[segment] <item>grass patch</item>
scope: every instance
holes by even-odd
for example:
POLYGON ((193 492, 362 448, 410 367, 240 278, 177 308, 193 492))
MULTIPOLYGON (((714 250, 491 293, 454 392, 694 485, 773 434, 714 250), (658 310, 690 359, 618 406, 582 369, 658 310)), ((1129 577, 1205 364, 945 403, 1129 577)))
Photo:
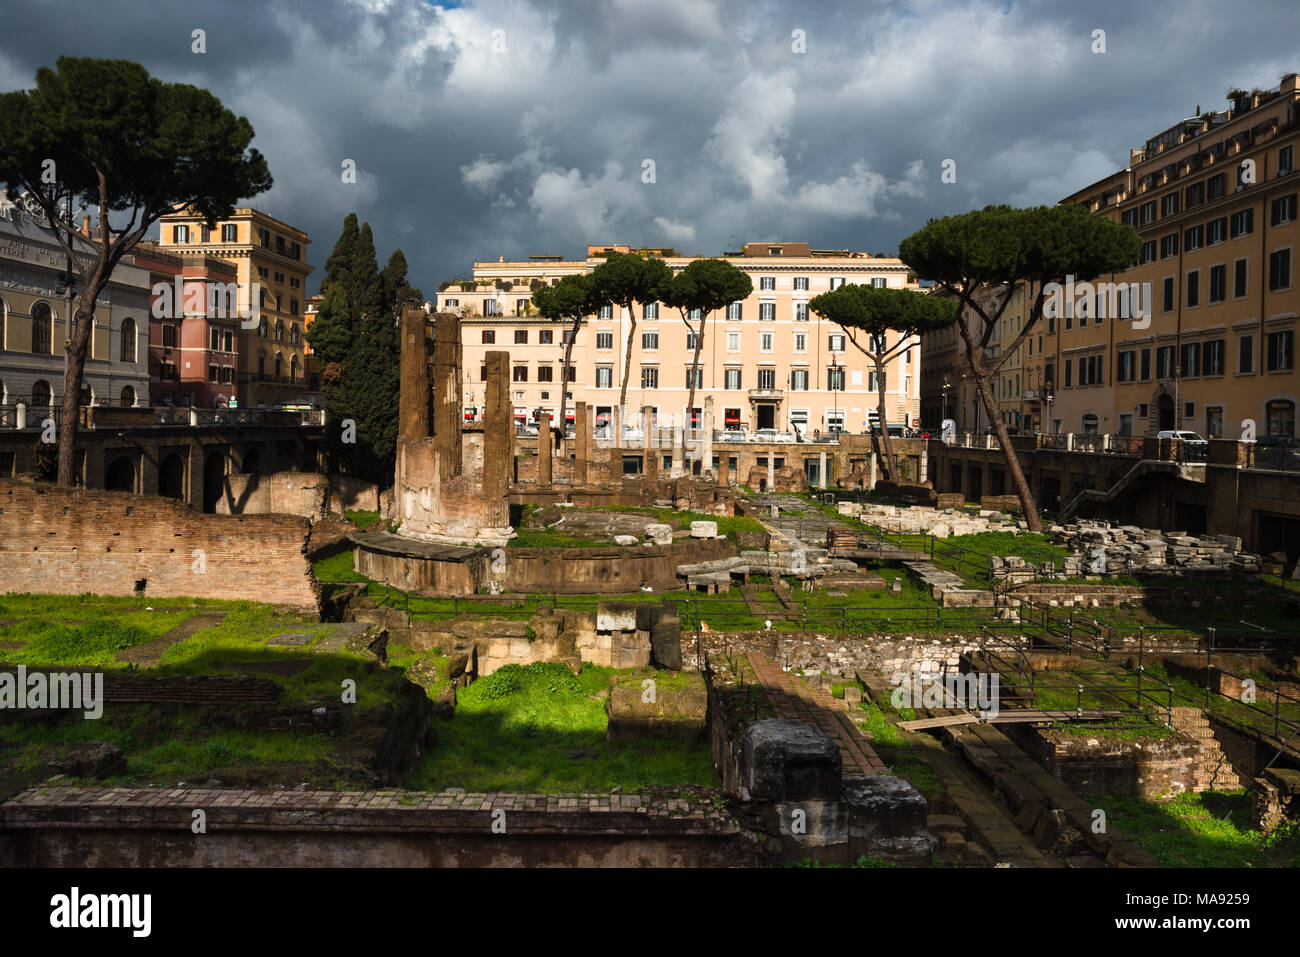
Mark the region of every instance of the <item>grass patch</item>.
POLYGON ((1094 806, 1105 810, 1109 819, 1167 867, 1300 867, 1300 829, 1293 823, 1283 826, 1269 836, 1249 828, 1249 799, 1243 791, 1183 794, 1167 802, 1157 803, 1113 795, 1093 795, 1086 798, 1094 806), (1231 812, 1229 820, 1222 819, 1231 812))
POLYGON ((438 745, 425 753, 405 786, 409 789, 440 790, 454 786, 471 791, 507 791, 529 793, 607 790, 616 785, 632 788, 650 785, 715 785, 709 742, 651 741, 605 744, 605 698, 612 680, 641 680, 645 674, 628 675, 588 664, 578 676, 556 663, 538 663, 526 666, 508 665, 460 690, 454 717, 437 721, 438 745))

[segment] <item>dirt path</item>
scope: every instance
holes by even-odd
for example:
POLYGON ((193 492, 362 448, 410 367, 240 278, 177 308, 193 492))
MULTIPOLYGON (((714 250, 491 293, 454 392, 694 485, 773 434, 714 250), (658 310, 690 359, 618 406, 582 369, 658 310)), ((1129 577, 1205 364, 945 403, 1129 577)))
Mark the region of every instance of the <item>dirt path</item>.
POLYGON ((197 615, 188 619, 164 634, 146 643, 122 651, 116 657, 118 661, 135 664, 142 667, 149 667, 157 664, 162 655, 168 647, 200 631, 220 625, 226 619, 226 613, 197 615))

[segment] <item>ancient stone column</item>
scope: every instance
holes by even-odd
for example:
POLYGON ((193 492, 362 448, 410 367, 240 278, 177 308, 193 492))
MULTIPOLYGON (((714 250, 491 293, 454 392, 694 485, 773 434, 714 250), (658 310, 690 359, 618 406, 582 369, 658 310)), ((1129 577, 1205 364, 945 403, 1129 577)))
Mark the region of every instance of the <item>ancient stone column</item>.
POLYGON ((827 463, 828 465, 826 451, 823 449, 819 454, 819 482, 820 488, 824 490, 828 488, 827 463))
POLYGON ((620 408, 616 405, 611 411, 609 433, 612 438, 609 447, 609 458, 610 480, 614 483, 621 482, 623 473, 623 424, 620 419, 620 408))
POLYGON ((439 313, 434 319, 433 404, 433 432, 439 459, 439 477, 444 484, 462 472, 462 349, 460 319, 453 313, 439 313))
POLYGON ((584 402, 576 402, 575 407, 575 423, 573 476, 572 481, 574 485, 586 485, 588 480, 587 467, 590 452, 591 431, 588 419, 588 405, 584 402))
POLYGON ((657 481, 659 469, 659 451, 653 436, 653 416, 652 407, 646 405, 642 410, 643 443, 644 455, 644 472, 649 481, 657 481))
POLYGON ((712 395, 705 399, 703 411, 703 433, 701 463, 701 472, 704 473, 712 470, 714 416, 712 395))
POLYGON ((671 476, 675 478, 679 477, 683 471, 683 426, 679 423, 674 423, 673 432, 672 457, 672 463, 671 476))
POLYGON ((539 418, 538 459, 537 482, 539 486, 550 486, 552 482, 552 454, 551 417, 550 412, 542 412, 539 418))
POLYGON ((770 448, 767 455, 767 490, 770 494, 775 491, 775 466, 774 464, 775 456, 770 448))
POLYGON ((485 523, 492 528, 504 528, 509 526, 509 507, 506 495, 507 484, 513 473, 513 418, 510 397, 510 374, 509 353, 505 351, 488 351, 485 357, 486 369, 483 453, 482 491, 486 504, 485 523))
POLYGON ((403 309, 401 321, 399 417, 398 444, 425 439, 429 434, 428 410, 429 406, 429 376, 425 313, 421 308, 408 306, 403 309))
POLYGON ((877 457, 874 451, 868 452, 869 479, 868 489, 873 489, 877 482, 877 466, 878 464, 877 457))

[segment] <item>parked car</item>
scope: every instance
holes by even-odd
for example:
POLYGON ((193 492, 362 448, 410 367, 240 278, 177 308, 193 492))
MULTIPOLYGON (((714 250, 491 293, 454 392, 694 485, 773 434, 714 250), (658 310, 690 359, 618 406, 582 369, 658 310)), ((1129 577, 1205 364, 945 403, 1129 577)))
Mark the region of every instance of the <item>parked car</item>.
POLYGON ((1208 447, 1208 441, 1197 433, 1192 431, 1182 430, 1167 430, 1158 432, 1158 439, 1177 439, 1189 444, 1199 445, 1208 447))
POLYGON ((778 430, 774 429, 758 429, 753 434, 753 441, 760 442, 774 442, 778 440, 779 434, 778 430))
POLYGON ((1280 435, 1268 435, 1258 437, 1256 441, 1257 450, 1280 449, 1286 449, 1294 451, 1300 450, 1300 440, 1294 436, 1280 435))

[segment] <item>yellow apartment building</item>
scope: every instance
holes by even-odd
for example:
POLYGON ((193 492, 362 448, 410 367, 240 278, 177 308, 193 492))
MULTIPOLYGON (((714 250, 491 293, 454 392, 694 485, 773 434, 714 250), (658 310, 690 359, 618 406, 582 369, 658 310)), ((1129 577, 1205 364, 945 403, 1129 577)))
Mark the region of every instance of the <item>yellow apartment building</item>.
POLYGON ((1108 309, 1067 310, 1058 321, 1060 365, 1053 413, 1064 431, 1151 435, 1161 430, 1188 429, 1213 437, 1239 437, 1253 425, 1256 435, 1295 435, 1296 406, 1300 393, 1295 340, 1300 291, 1296 286, 1297 206, 1296 142, 1300 137, 1300 87, 1296 74, 1288 74, 1274 90, 1233 91, 1231 110, 1186 118, 1151 137, 1142 148, 1131 150, 1129 166, 1063 199, 1136 228, 1143 242, 1135 267, 1100 279, 1150 290, 1149 318, 1107 314, 1108 309))
POLYGON ((314 269, 306 264, 307 234, 258 210, 242 207, 210 229, 199 215, 183 209, 162 217, 160 247, 169 252, 200 252, 234 263, 237 267, 241 315, 251 311, 251 296, 256 295, 259 320, 252 328, 239 329, 238 403, 245 408, 305 403, 308 395, 305 330, 307 299, 305 281, 314 269))
MULTIPOLYGON (((857 252, 813 250, 805 243, 748 243, 743 250, 721 256, 752 277, 753 293, 711 316, 706 326, 694 407, 697 417, 711 397, 715 429, 751 432, 761 429, 811 434, 832 431, 864 432, 877 421, 876 383, 868 360, 848 342, 842 328, 813 314, 807 305, 814 296, 846 283, 915 289, 914 279, 901 260, 857 252)), ((585 260, 537 255, 525 261, 475 261, 472 280, 444 282, 432 308, 461 314, 467 419, 482 410, 484 353, 493 349, 511 352, 513 412, 518 423, 535 423, 541 411, 558 414, 565 327, 539 319, 529 302, 534 288, 595 269, 603 252, 627 252, 629 247, 592 245, 585 260)), ((628 425, 638 425, 642 408, 651 407, 659 425, 685 421, 694 344, 679 313, 656 302, 638 308, 627 397, 628 425)), ((574 347, 569 404, 585 400, 599 420, 610 417, 618 405, 631 319, 622 308, 606 306, 584 322, 574 347)), ((886 371, 888 426, 912 428, 920 422, 920 351, 918 339, 886 371)), ((650 250, 676 272, 693 260, 667 250, 650 250)))

